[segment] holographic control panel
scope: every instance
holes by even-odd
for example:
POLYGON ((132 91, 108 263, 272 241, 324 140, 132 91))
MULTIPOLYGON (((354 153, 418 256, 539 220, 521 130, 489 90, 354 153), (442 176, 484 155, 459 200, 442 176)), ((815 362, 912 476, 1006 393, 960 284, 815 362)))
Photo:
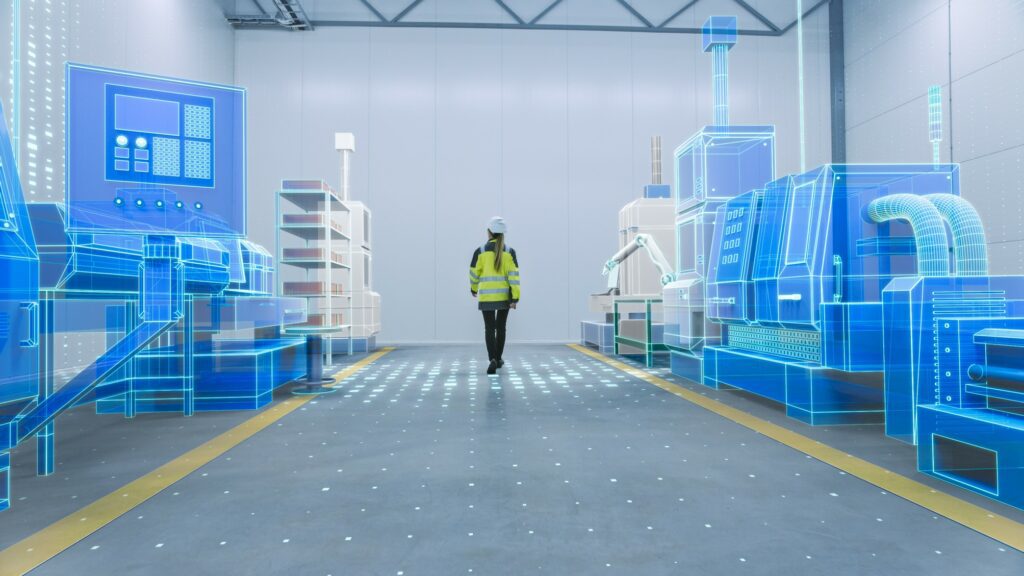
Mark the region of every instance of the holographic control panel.
POLYGON ((155 235, 205 238, 244 237, 246 220, 245 143, 245 91, 239 88, 69 63, 66 69, 66 189, 67 229, 74 232, 155 235))
POLYGON ((213 126, 215 112, 213 99, 194 95, 155 91, 107 83, 105 87, 106 180, 110 181, 164 184, 212 188, 214 184, 214 159, 213 126))

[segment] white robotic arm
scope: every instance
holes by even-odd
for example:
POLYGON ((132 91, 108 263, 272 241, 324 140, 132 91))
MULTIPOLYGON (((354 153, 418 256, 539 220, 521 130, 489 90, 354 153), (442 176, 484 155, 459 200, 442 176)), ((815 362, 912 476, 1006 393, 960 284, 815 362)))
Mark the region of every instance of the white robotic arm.
POLYGON ((620 264, 641 248, 645 250, 652 262, 658 269, 661 275, 660 281, 663 286, 674 280, 672 266, 667 260, 655 241, 654 237, 649 234, 642 233, 636 235, 633 240, 614 255, 605 263, 602 274, 608 277, 608 284, 609 292, 617 291, 619 282, 618 268, 620 264))

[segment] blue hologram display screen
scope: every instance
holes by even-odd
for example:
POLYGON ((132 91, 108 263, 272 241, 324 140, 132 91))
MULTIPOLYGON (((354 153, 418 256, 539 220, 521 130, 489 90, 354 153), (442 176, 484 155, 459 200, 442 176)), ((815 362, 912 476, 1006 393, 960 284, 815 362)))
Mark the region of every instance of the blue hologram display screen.
POLYGON ((182 237, 244 237, 246 232, 246 92, 238 87, 190 81, 69 63, 66 69, 66 155, 65 196, 68 232, 170 235, 182 237))
POLYGON ((175 136, 179 136, 180 107, 179 102, 119 94, 115 94, 114 101, 115 119, 114 123, 117 130, 175 136))

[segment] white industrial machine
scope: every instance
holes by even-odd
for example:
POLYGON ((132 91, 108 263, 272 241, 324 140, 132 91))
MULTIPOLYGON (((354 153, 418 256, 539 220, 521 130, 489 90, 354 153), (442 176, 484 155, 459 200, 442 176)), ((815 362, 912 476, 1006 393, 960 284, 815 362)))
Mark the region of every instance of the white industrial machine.
POLYGON ((672 262, 675 257, 674 217, 670 187, 662 183, 660 137, 653 137, 651 148, 652 183, 644 187, 644 196, 626 204, 619 212, 619 251, 604 264, 603 272, 608 278, 608 291, 590 296, 590 311, 603 315, 602 321, 582 321, 581 326, 581 343, 611 354, 615 349, 615 316, 616 302, 626 311, 619 319, 620 354, 645 354, 650 344, 659 342, 661 325, 650 321, 654 317, 660 317, 660 298, 664 284, 674 279, 672 262), (647 258, 632 257, 638 252, 646 252, 647 258), (644 342, 643 346, 631 345, 629 341, 644 342), (646 310, 646 301, 651 303, 651 315, 646 310))
POLYGON ((375 348, 375 339, 381 328, 380 313, 380 294, 372 290, 372 259, 371 236, 372 212, 363 202, 350 199, 349 189, 350 157, 355 148, 354 137, 351 133, 335 133, 335 147, 341 156, 341 196, 347 207, 350 215, 349 228, 350 233, 348 263, 350 267, 348 294, 350 298, 348 311, 349 336, 355 352, 369 352, 375 348))

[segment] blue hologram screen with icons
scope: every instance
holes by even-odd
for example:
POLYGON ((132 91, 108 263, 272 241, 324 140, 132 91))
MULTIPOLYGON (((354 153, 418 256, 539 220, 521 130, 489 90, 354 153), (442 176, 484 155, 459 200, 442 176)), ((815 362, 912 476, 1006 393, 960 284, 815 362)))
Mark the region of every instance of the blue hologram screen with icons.
POLYGON ((10 449, 35 436, 38 474, 50 475, 55 467, 54 419, 75 405, 92 404, 97 412, 132 417, 145 412, 175 412, 188 416, 198 411, 256 409, 270 403, 274 389, 305 374, 305 339, 283 334, 284 327, 308 321, 304 299, 275 297, 274 259, 265 248, 246 240, 245 91, 240 89, 68 63, 66 110, 67 133, 66 192, 64 203, 25 203, 7 131, 0 132, 0 354, 6 370, 0 381, 0 511, 10 506, 10 449), (54 374, 56 334, 91 333, 107 350, 58 386, 54 374))
POLYGON ((244 236, 246 232, 245 133, 245 91, 239 88, 165 78, 73 64, 67 66, 67 159, 66 202, 70 230, 82 231, 124 232, 207 237, 244 236))

